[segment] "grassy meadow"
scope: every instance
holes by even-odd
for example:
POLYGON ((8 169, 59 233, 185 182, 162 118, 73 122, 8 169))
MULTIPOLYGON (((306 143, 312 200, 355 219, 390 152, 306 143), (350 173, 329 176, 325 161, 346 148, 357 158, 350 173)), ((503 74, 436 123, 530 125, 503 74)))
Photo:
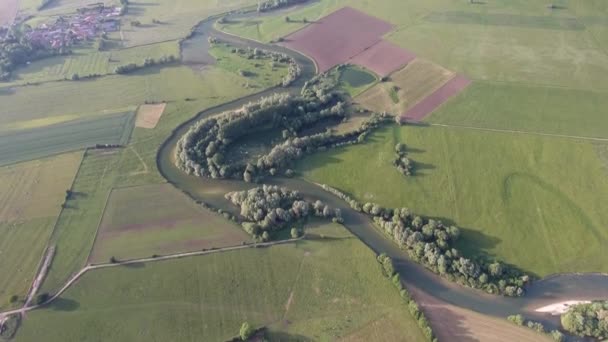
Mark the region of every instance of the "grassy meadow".
POLYGON ((377 78, 375 74, 361 67, 354 65, 346 65, 343 69, 338 71, 338 78, 339 86, 344 90, 352 97, 354 97, 363 92, 377 82, 377 78))
POLYGON ((352 194, 361 201, 374 201, 386 206, 405 206, 418 213, 452 222, 463 228, 463 239, 460 247, 469 255, 488 255, 516 265, 529 272, 542 276, 559 272, 607 272, 608 259, 604 247, 608 240, 608 234, 604 228, 608 223, 608 216, 602 208, 608 199, 608 175, 606 167, 598 157, 598 148, 591 143, 569 139, 435 127, 392 126, 373 135, 369 143, 322 153, 305 159, 299 163, 299 170, 305 178, 336 187, 352 194), (415 162, 415 175, 405 178, 393 167, 394 147, 399 141, 408 145, 409 157, 415 162))
POLYGON ((188 35, 192 27, 202 20, 210 16, 257 4, 255 0, 156 0, 152 3, 134 2, 129 4, 128 11, 123 19, 124 23, 121 33, 112 33, 112 38, 121 39, 123 46, 128 47, 179 39, 188 35), (142 24, 135 28, 129 24, 132 20, 137 20, 142 24), (154 19, 161 23, 153 23, 154 19))
POLYGON ((280 84, 283 78, 287 73, 288 64, 284 63, 271 62, 269 58, 261 59, 255 59, 251 60, 240 54, 231 52, 233 48, 230 45, 221 43, 213 45, 209 52, 216 60, 216 66, 233 74, 240 75, 241 70, 247 74, 246 80, 247 88, 254 88, 265 89, 280 84))
POLYGON ((113 150, 91 150, 86 152, 72 188, 73 194, 65 203, 65 208, 61 212, 50 240, 50 243, 56 246, 56 252, 47 276, 40 292, 53 292, 59 289, 71 275, 79 271, 85 264, 91 250, 97 229, 108 197, 112 186, 116 178, 121 149, 113 150))
POLYGON ((534 132, 591 137, 608 138, 608 117, 605 112, 608 107, 608 94, 596 91, 581 90, 487 82, 475 82, 463 92, 430 116, 427 121, 434 123, 496 129, 519 130, 529 132, 534 132))
POLYGON ((43 127, 0 133, 0 165, 13 163, 18 161, 31 160, 60 153, 82 149, 100 144, 127 144, 134 126, 135 116, 133 112, 126 112, 117 114, 97 116, 57 124, 43 127))
POLYGON ((95 340, 100 336, 113 341, 136 341, 163 340, 196 341, 202 340, 217 341, 226 340, 236 335, 242 322, 246 321, 255 326, 267 325, 276 339, 336 340, 343 338, 355 340, 357 335, 375 335, 374 325, 383 325, 387 331, 381 333, 395 341, 425 341, 423 337, 392 284, 382 276, 373 252, 341 226, 330 224, 311 229, 314 238, 293 244, 257 249, 249 249, 175 260, 91 271, 56 301, 46 308, 29 313, 16 337, 16 341, 30 341, 42 339, 49 342, 72 340, 86 341, 95 340))
POLYGON ((250 236, 243 231, 241 227, 213 212, 206 210, 168 183, 144 186, 114 189, 109 198, 89 261, 93 263, 107 263, 111 257, 123 260, 149 257, 153 255, 163 255, 198 250, 205 248, 215 248, 240 245, 244 241, 251 241, 250 236))
POLYGON ((177 41, 169 41, 161 43, 116 50, 98 51, 92 48, 83 48, 75 49, 73 54, 65 56, 58 56, 40 60, 18 69, 14 74, 14 79, 10 84, 14 85, 70 79, 75 74, 84 77, 90 75, 105 75, 114 74, 116 67, 132 63, 139 65, 143 65, 145 58, 152 58, 158 61, 161 57, 170 56, 179 57, 179 46, 177 41))
POLYGON ((65 197, 65 191, 70 188, 82 157, 82 153, 75 152, 35 161, 11 165, 0 168, 0 237, 0 255, 0 273, 7 276, 0 277, 0 309, 5 309, 16 306, 25 298, 45 249, 65 197), (9 301, 12 296, 18 296, 18 301, 13 302, 9 301))

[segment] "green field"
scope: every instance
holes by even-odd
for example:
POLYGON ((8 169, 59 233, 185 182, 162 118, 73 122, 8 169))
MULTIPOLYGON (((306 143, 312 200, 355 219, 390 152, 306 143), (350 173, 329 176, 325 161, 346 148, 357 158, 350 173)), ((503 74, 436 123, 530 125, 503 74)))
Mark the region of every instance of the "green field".
POLYGON ((118 144, 123 145, 127 144, 134 126, 135 113, 130 112, 91 117, 43 127, 0 133, 0 165, 8 164, 25 160, 31 160, 65 152, 77 150, 89 147, 93 147, 97 144, 118 144))
POLYGON ((608 117, 605 112, 608 107, 608 97, 606 93, 593 91, 569 89, 484 82, 475 82, 461 94, 429 117, 427 121, 444 124, 499 129, 504 129, 588 137, 608 138, 608 117))
POLYGON ((470 255, 486 254, 514 264, 529 272, 542 276, 559 272, 607 272, 608 259, 603 247, 608 241, 608 233, 604 228, 608 223, 608 216, 602 208, 608 199, 608 172, 598 157, 598 148, 590 143, 569 139, 512 134, 492 133, 471 130, 434 127, 400 127, 393 126, 372 136, 370 143, 323 153, 303 160, 299 168, 305 178, 334 186, 352 194, 361 201, 373 201, 388 206, 407 206, 415 212, 453 222, 463 228, 464 239, 460 247, 470 255), (401 175, 392 165, 394 147, 397 142, 405 143, 414 162, 415 174, 408 178, 401 175))
POLYGON ((56 252, 47 276, 41 289, 42 292, 52 292, 58 290, 60 286, 64 284, 70 276, 84 267, 94 241, 96 231, 102 216, 103 210, 113 184, 117 176, 118 164, 122 150, 92 150, 86 152, 83 161, 77 174, 72 189, 74 193, 66 203, 66 207, 61 213, 50 241, 56 248, 56 252))
POLYGON ((75 175, 82 157, 82 153, 71 153, 40 160, 12 165, 0 168, 0 237, 0 249, 2 257, 0 261, 0 273, 6 276, 0 277, 0 309, 5 309, 19 305, 26 295, 31 285, 49 238, 65 197, 65 190, 70 187, 75 175), (13 295, 18 296, 18 301, 11 303, 10 299, 13 295))
POLYGON ((243 55, 232 52, 233 48, 229 45, 220 43, 213 45, 209 52, 216 60, 216 66, 221 69, 228 71, 235 75, 239 75, 240 71, 246 72, 249 75, 246 77, 248 88, 259 88, 263 89, 271 87, 281 83, 282 78, 287 74, 287 64, 283 63, 271 63, 269 58, 249 60, 243 55))
POLYGON ((169 184, 153 185, 114 189, 107 203, 93 250, 89 261, 95 263, 107 263, 111 257, 123 260, 149 257, 153 255, 164 255, 197 250, 204 248, 235 246, 251 239, 239 226, 217 214, 203 208, 169 184))
POLYGON ((57 80, 71 79, 74 74, 78 74, 81 78, 91 75, 103 75, 114 74, 116 67, 132 63, 143 65, 145 58, 152 58, 157 60, 164 56, 172 56, 179 57, 179 48, 177 40, 167 42, 118 50, 104 51, 98 51, 91 48, 85 48, 75 49, 73 54, 66 56, 59 56, 36 61, 25 67, 17 69, 14 75, 14 80, 9 84, 20 84, 42 82, 57 80))
POLYGON ((93 341, 100 336, 113 341, 201 341, 224 341, 236 335, 242 322, 247 321, 255 326, 268 325, 276 341, 298 338, 324 341, 348 338, 352 335, 374 334, 373 325, 382 324, 388 329, 382 334, 395 341, 425 341, 392 284, 382 276, 374 255, 366 246, 339 225, 325 225, 308 231, 317 238, 292 244, 260 249, 249 249, 169 261, 99 270, 86 274, 77 284, 47 308, 29 313, 17 335, 16 341, 93 341))
POLYGON ((11 94, 2 96, 2 106, 0 110, 0 125, 28 122, 56 117, 75 116, 83 116, 110 111, 116 111, 120 109, 138 105, 147 101, 155 102, 205 97, 228 97, 226 89, 234 89, 236 84, 240 84, 242 78, 216 70, 209 70, 200 74, 185 66, 174 66, 165 68, 151 67, 126 76, 115 75, 92 80, 73 82, 59 82, 47 83, 37 86, 31 86, 14 88, 11 94), (38 100, 31 101, 32 97, 38 100))
POLYGON ((136 46, 153 43, 179 39, 188 35, 192 27, 202 20, 210 16, 256 4, 255 0, 156 0, 152 3, 140 2, 133 2, 129 4, 128 11, 123 19, 125 23, 122 28, 122 34, 113 33, 112 37, 118 39, 122 38, 124 46, 136 46), (141 21, 140 27, 133 27, 128 24, 133 20, 141 21), (155 18, 160 24, 152 23, 155 18))
POLYGON ((346 65, 343 69, 339 71, 338 79, 340 87, 346 91, 353 98, 367 89, 374 84, 377 80, 376 76, 371 72, 368 71, 363 68, 353 65, 346 65))

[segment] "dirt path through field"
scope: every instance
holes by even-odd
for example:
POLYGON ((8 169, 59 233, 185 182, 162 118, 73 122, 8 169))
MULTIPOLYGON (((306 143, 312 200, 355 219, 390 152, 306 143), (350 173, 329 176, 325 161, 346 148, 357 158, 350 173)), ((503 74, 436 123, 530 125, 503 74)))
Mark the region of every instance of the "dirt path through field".
POLYGON ((124 261, 119 261, 115 263, 108 263, 92 265, 88 265, 75 274, 50 298, 45 303, 33 305, 28 304, 19 309, 2 312, 0 312, 0 322, 10 315, 19 314, 23 314, 29 311, 40 308, 50 304, 58 298, 80 279, 83 275, 92 270, 115 267, 154 262, 184 258, 238 250, 252 248, 262 248, 285 244, 294 243, 305 238, 305 236, 299 238, 272 242, 243 245, 221 248, 211 250, 173 254, 164 256, 136 259, 124 261))
POLYGON ((558 134, 547 133, 527 131, 516 130, 498 129, 478 127, 470 126, 445 124, 431 123, 430 126, 453 128, 466 129, 482 131, 504 133, 521 134, 542 136, 549 137, 565 138, 581 140, 600 142, 608 142, 608 138, 591 137, 570 135, 558 134))

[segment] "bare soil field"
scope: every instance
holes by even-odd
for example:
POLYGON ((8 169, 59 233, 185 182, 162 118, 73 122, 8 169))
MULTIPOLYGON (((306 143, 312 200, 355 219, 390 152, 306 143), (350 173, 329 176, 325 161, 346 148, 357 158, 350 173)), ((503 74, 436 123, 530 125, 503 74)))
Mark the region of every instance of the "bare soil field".
POLYGON ((350 62, 364 67, 383 77, 388 75, 414 60, 416 56, 411 52, 384 40, 382 40, 351 59, 350 62))
POLYGON ((143 128, 151 129, 155 128, 159 121, 166 107, 166 103, 161 103, 159 104, 149 104, 141 105, 138 110, 136 119, 135 124, 136 127, 143 128))
POLYGON ((550 337, 538 333, 530 329, 518 326, 504 319, 487 316, 442 302, 416 289, 412 289, 419 304, 428 318, 439 341, 478 342, 476 341, 491 342, 509 342, 513 341, 524 342, 530 342, 551 341, 550 337))
POLYGON ((18 12, 19 6, 19 0, 3 0, 0 4, 0 26, 6 26, 12 24, 18 12))
POLYGON ((199 250, 203 248, 221 247, 238 245, 251 239, 240 227, 218 215, 201 207, 170 184, 157 184, 113 190, 109 198, 89 261, 94 263, 107 262, 112 256, 122 260, 162 255, 199 250))
POLYGON ((316 61, 319 72, 324 72, 339 64, 344 63, 356 56, 380 41, 382 36, 392 30, 393 26, 389 23, 366 14, 349 7, 345 7, 333 13, 286 37, 283 45, 308 55, 316 61))
POLYGON ((425 98, 405 113, 401 119, 405 119, 418 121, 424 118, 452 97, 463 91, 471 82, 471 81, 461 75, 457 75, 437 90, 432 94, 425 98))
POLYGON ((420 59, 416 59, 404 68, 391 75, 387 82, 380 82, 357 97, 356 100, 365 107, 374 111, 380 112, 385 111, 397 115, 402 114, 446 83, 446 82, 455 75, 450 71, 438 65, 426 60, 420 59))

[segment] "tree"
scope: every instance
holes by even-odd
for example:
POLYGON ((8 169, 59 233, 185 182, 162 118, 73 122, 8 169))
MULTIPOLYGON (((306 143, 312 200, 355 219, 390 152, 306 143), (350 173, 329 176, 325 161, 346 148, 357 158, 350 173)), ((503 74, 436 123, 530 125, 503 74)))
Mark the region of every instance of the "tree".
POLYGON ((241 327, 240 330, 239 335, 242 341, 245 341, 249 340, 252 336, 254 332, 253 328, 251 327, 250 326, 248 322, 244 322, 241 327))
POLYGON ((46 302, 49 298, 49 294, 45 292, 40 294, 36 297, 36 304, 39 305, 40 305, 46 302))
POLYGON ((270 236, 268 232, 269 231, 264 231, 262 235, 262 239, 265 243, 266 242, 270 240, 270 236))
POLYGON ((523 326, 525 320, 521 314, 516 314, 518 315, 512 315, 507 318, 508 320, 516 324, 516 325, 523 326))
POLYGON ((300 235, 300 234, 297 228, 295 228, 295 227, 291 229, 291 237, 294 239, 298 238, 300 235))

